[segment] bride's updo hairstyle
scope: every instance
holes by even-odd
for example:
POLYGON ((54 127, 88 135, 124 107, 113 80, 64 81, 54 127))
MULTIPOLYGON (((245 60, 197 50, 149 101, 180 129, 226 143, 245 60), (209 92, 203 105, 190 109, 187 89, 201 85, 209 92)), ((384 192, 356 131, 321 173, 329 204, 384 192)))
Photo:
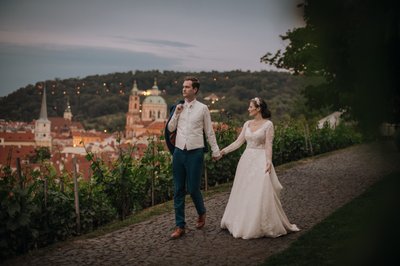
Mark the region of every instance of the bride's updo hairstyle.
POLYGON ((258 97, 256 97, 250 100, 254 105, 256 108, 260 107, 261 114, 264 119, 271 118, 271 113, 265 101, 262 99, 258 97))

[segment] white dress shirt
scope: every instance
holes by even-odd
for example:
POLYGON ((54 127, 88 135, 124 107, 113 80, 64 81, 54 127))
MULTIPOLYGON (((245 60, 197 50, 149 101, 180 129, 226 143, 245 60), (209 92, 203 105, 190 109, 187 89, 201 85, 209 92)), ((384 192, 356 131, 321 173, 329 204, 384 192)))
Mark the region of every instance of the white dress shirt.
POLYGON ((195 99, 189 103, 185 100, 184 106, 182 111, 180 114, 174 113, 168 124, 168 130, 171 132, 177 129, 176 141, 175 146, 182 150, 186 149, 191 150, 204 147, 205 145, 203 135, 203 129, 206 135, 207 140, 211 147, 213 157, 217 157, 220 155, 220 151, 216 141, 215 133, 212 126, 210 113, 208 107, 204 104, 199 102, 195 99))

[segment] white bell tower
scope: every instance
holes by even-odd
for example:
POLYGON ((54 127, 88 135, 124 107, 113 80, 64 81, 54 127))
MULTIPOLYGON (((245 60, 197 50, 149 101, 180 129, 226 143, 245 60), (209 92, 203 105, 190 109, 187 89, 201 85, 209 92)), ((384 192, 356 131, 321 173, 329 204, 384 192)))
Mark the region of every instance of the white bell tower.
POLYGON ((47 114, 46 91, 46 88, 44 83, 43 90, 42 101, 41 106, 41 110, 39 119, 35 121, 35 141, 37 146, 42 147, 49 147, 51 151, 52 141, 51 134, 51 123, 48 119, 47 114))

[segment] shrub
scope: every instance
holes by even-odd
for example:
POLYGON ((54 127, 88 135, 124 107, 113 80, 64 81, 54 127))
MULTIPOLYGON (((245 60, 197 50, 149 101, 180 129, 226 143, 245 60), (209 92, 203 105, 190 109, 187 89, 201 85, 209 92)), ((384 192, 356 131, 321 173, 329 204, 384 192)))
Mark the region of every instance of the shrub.
MULTIPOLYGON (((165 149, 161 138, 149 139, 148 147, 141 159, 132 158, 135 147, 130 147, 126 150, 121 149, 117 160, 109 164, 88 151, 87 158, 91 163, 93 174, 90 181, 79 180, 79 193, 81 222, 80 233, 77 229, 72 178, 65 172, 58 176, 54 168, 44 161, 41 171, 28 169, 21 179, 9 166, 3 167, 0 172, 0 259, 26 252, 31 249, 44 246, 76 234, 88 232, 118 217, 121 219, 143 208, 170 200, 173 196, 173 189, 171 156, 165 149)), ((275 124, 275 135, 273 147, 273 162, 277 165, 362 142, 362 136, 350 125, 340 124, 335 130, 326 125, 321 129, 297 120, 275 124)), ((245 147, 245 144, 241 148, 224 157, 219 161, 213 161, 209 152, 205 156, 205 174, 207 174, 207 185, 212 186, 227 182, 234 178, 238 161, 245 147)), ((216 131, 216 137, 220 148, 224 148, 237 139, 238 127, 231 119, 226 119, 224 126, 219 126, 216 131)), ((396 143, 400 147, 400 134, 397 130, 396 143)))

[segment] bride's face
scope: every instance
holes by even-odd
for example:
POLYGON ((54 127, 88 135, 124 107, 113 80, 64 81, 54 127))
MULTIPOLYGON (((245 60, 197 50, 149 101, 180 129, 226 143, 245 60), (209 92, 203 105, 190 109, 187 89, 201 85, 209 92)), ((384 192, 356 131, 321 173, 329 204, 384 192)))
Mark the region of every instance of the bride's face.
POLYGON ((252 101, 251 100, 248 108, 248 111, 250 116, 254 116, 258 114, 260 112, 258 107, 257 109, 252 101))

